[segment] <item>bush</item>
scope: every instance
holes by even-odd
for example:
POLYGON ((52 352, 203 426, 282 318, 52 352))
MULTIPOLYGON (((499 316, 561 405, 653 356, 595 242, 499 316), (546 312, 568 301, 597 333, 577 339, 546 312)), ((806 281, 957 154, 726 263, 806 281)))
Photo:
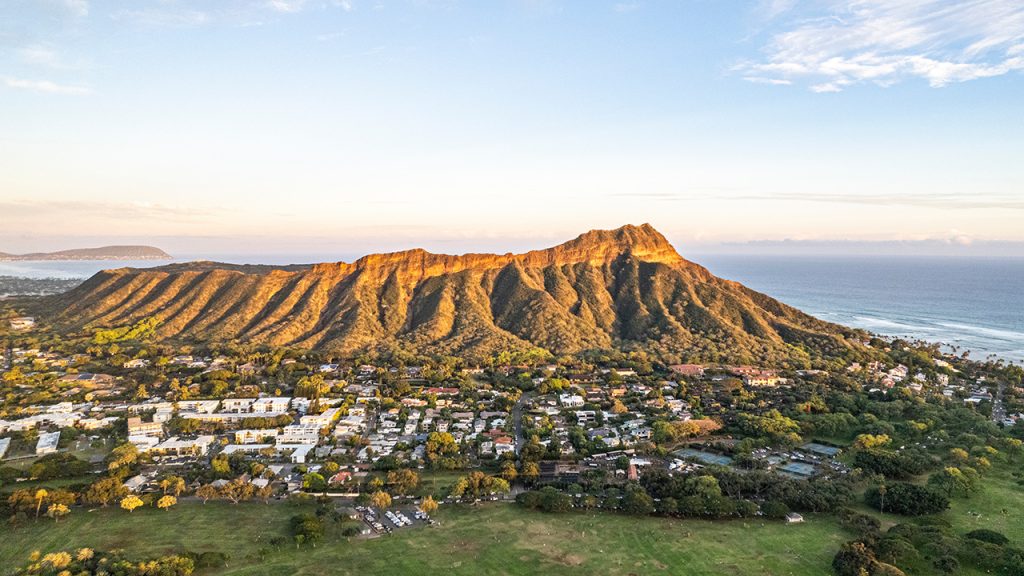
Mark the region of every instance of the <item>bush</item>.
POLYGON ((956 572, 959 568, 960 564, 956 558, 952 556, 947 555, 939 558, 933 561, 933 566, 942 572, 949 574, 956 572))
POLYGON ((790 511, 789 507, 783 502, 777 500, 773 500, 767 502, 761 506, 761 510, 765 517, 776 519, 783 519, 790 511))
POLYGON ((833 569, 838 576, 860 576, 865 572, 869 573, 875 562, 874 554, 863 542, 855 541, 844 543, 835 556, 832 563, 833 569))
POLYGON ((223 553, 214 551, 207 551, 197 555, 194 560, 196 568, 220 568, 226 566, 227 562, 227 555, 223 553))
POLYGON ((881 525, 879 520, 871 516, 848 509, 844 509, 840 511, 838 516, 841 524, 845 527, 857 532, 861 537, 874 538, 878 536, 881 530, 881 525))
POLYGON ((967 533, 965 536, 970 539, 983 541, 1001 546, 1009 543, 1009 539, 1001 533, 987 529, 979 529, 967 533))

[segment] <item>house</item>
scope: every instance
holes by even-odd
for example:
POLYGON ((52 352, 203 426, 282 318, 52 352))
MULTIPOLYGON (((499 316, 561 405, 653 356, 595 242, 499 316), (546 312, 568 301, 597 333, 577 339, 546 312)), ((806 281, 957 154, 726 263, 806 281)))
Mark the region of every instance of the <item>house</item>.
POLYGON ((128 369, 135 369, 148 367, 150 365, 150 361, 147 359, 137 358, 139 359, 133 359, 123 363, 123 368, 128 369))
POLYGON ((243 429, 234 432, 235 439, 235 443, 240 444, 252 444, 262 442, 267 438, 276 438, 279 432, 275 429, 243 429))
POLYGON ((161 423, 157 422, 144 422, 138 417, 131 417, 127 419, 128 436, 148 436, 159 437, 163 435, 163 427, 161 423))
POLYGON ((39 435, 35 451, 36 455, 43 455, 57 452, 58 445, 61 433, 59 430, 55 432, 43 433, 39 435))
POLYGON ((278 437, 278 442, 285 444, 310 444, 314 446, 319 442, 321 426, 315 425, 288 425, 283 428, 281 433, 278 437))
POLYGON ((594 421, 596 417, 596 412, 592 410, 580 410, 575 412, 576 419, 578 424, 583 425, 587 424, 594 421))
POLYGON ((328 480, 328 484, 333 485, 343 484, 348 481, 352 478, 352 473, 348 471, 343 470, 338 472, 332 476, 328 480))
POLYGON ((678 364, 669 366, 671 371, 678 375, 685 377, 702 377, 705 371, 704 366, 697 364, 678 364))
POLYGON ((786 515, 785 519, 787 523, 801 523, 805 521, 803 517, 800 513, 791 512, 786 515))
POLYGON ((250 410, 254 413, 280 413, 287 412, 291 401, 291 397, 265 397, 254 400, 250 405, 250 410))
POLYGON ((210 414, 215 413, 220 403, 220 400, 189 400, 185 401, 177 401, 177 409, 181 412, 190 412, 197 413, 210 414))
POLYGON ((237 413, 250 412, 255 399, 249 398, 227 398, 222 401, 222 411, 237 413))
POLYGON ((505 436, 494 439, 494 451, 499 456, 509 453, 515 453, 515 443, 513 439, 506 436, 505 436))
POLYGON ((300 418, 300 424, 303 426, 323 428, 329 426, 337 419, 340 414, 340 409, 335 407, 336 408, 331 408, 319 414, 309 414, 305 415, 300 418))
POLYGON ((10 328, 13 330, 23 330, 31 328, 35 325, 35 319, 32 317, 23 316, 25 317, 14 317, 9 320, 10 324, 10 328))
POLYGON ((292 450, 290 457, 290 462, 297 464, 305 463, 308 455, 316 446, 312 444, 278 444, 276 448, 280 451, 287 450, 292 450))
POLYGON ((565 394, 561 394, 559 397, 560 402, 564 407, 569 408, 581 408, 584 404, 584 400, 581 396, 577 395, 565 394))
POLYGON ((145 475, 142 474, 131 477, 122 484, 130 493, 137 493, 149 482, 149 478, 145 475))
POLYGON ((206 435, 191 439, 180 439, 177 437, 173 437, 150 448, 152 451, 180 456, 186 455, 193 456, 201 456, 207 453, 210 446, 215 440, 214 436, 206 435))
POLYGON ((743 377, 743 382, 745 386, 764 387, 770 387, 778 385, 781 379, 773 372, 769 371, 755 371, 747 373, 743 377))

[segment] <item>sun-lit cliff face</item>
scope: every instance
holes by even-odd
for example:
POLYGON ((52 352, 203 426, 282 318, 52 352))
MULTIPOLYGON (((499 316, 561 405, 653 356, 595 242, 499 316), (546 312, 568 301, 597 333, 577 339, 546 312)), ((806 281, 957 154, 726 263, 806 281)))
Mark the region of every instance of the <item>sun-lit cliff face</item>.
POLYGON ((661 234, 648 225, 589 232, 556 247, 519 254, 439 255, 420 250, 366 256, 353 263, 330 263, 292 267, 240 266, 204 262, 145 269, 119 269, 100 272, 73 291, 41 301, 41 312, 53 323, 71 329, 119 325, 152 315, 162 320, 156 337, 208 341, 230 341, 306 347, 347 353, 395 345, 417 352, 455 353, 483 356, 503 350, 539 346, 556 353, 572 353, 587 349, 638 346, 670 359, 790 359, 803 355, 791 343, 810 348, 845 348, 845 329, 815 319, 738 284, 715 277, 704 268, 683 259, 661 234))

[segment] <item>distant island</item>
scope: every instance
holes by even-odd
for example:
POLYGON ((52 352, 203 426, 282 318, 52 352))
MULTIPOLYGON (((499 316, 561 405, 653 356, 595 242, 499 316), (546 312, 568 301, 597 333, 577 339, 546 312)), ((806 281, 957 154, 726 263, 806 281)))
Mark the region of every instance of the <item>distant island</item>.
POLYGON ((81 260, 168 260, 172 257, 162 250, 151 246, 103 246, 105 247, 74 249, 51 252, 43 252, 23 254, 11 254, 0 252, 0 261, 58 261, 81 260))

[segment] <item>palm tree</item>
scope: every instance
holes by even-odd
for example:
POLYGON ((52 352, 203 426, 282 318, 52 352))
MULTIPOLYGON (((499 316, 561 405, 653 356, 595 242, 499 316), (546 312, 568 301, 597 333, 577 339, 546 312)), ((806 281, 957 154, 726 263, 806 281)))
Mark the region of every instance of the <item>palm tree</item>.
POLYGON ((36 491, 35 495, 35 499, 37 504, 36 509, 36 517, 38 518, 43 501, 49 496, 47 490, 41 488, 36 491))

